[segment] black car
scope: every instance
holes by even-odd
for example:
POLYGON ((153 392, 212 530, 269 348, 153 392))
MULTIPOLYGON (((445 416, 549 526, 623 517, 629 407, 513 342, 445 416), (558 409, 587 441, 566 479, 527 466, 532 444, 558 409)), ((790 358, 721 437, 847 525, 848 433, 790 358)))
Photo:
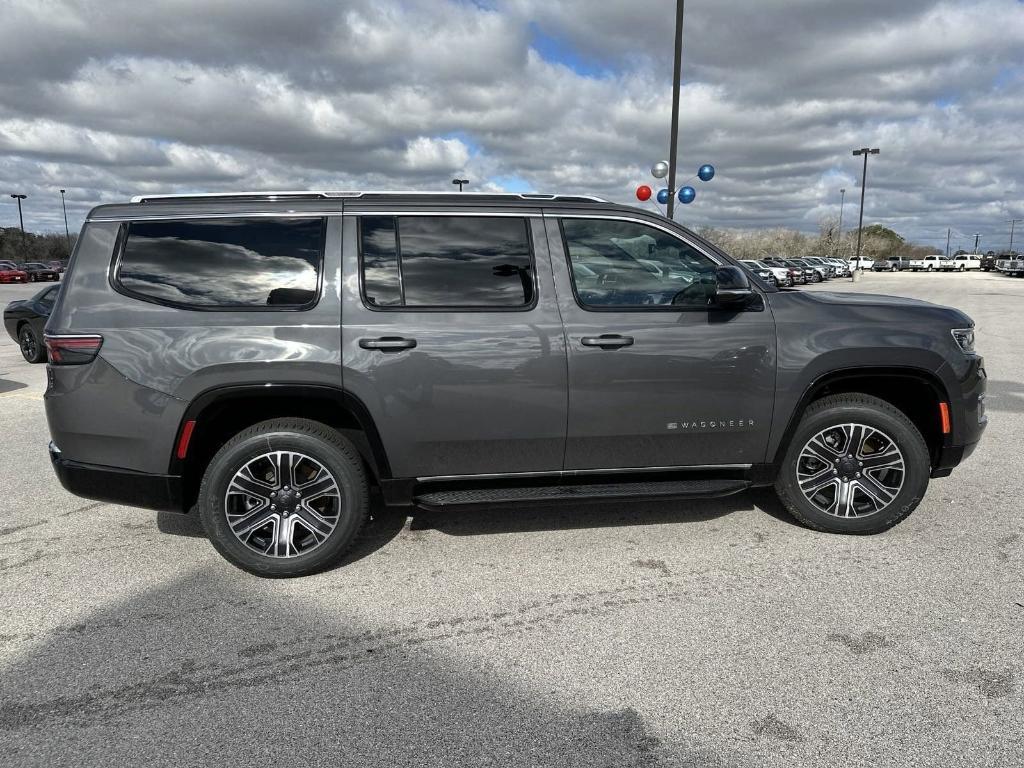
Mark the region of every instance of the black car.
POLYGON ((28 363, 41 363, 46 361, 46 352, 43 342, 45 325, 55 304, 60 286, 49 286, 28 299, 11 301, 4 310, 4 324, 10 336, 18 342, 22 355, 28 363))
POLYGON ((996 269, 996 263, 999 257, 993 252, 989 252, 980 258, 980 269, 986 272, 996 269))
POLYGON ((61 278, 59 272, 54 268, 38 262, 29 262, 19 265, 19 269, 27 273, 29 281, 57 281, 61 278))

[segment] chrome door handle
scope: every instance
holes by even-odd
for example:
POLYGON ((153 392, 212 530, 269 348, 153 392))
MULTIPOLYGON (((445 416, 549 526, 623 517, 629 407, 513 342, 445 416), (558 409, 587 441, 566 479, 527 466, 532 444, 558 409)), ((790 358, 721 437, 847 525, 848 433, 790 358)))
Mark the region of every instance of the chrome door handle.
POLYGON ((634 343, 633 337, 614 334, 606 334, 601 336, 591 337, 581 337, 581 344, 585 346, 598 347, 605 349, 613 349, 630 346, 634 343))
POLYGON ((398 351, 415 348, 417 344, 416 339, 409 339, 401 337, 382 337, 375 339, 360 339, 358 343, 361 348, 369 350, 390 351, 398 351))

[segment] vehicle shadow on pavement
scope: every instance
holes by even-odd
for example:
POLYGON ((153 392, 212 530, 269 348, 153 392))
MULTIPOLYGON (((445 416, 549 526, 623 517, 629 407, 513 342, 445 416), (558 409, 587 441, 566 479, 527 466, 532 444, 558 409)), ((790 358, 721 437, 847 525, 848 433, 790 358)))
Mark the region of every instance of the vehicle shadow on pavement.
POLYGON ((987 410, 1015 413, 1024 413, 1024 383, 1013 381, 990 380, 987 381, 985 404, 987 410))
POLYGON ((553 766, 743 765, 741 756, 693 743, 665 743, 631 705, 631 694, 624 690, 600 706, 587 705, 588 683, 544 681, 543 694, 529 685, 517 659, 467 651, 469 644, 485 649, 519 643, 526 633, 556 631, 566 615, 600 620, 636 600, 635 594, 555 595, 511 611, 485 605, 451 615, 426 610, 404 620, 386 613, 368 625, 362 604, 325 606, 315 590, 330 586, 330 578, 262 582, 222 565, 200 568, 162 586, 107 605, 76 622, 49 627, 45 635, 11 636, 0 701, 0 731, 5 759, 19 766, 145 765, 149 768, 188 765, 300 766, 553 766))
POLYGON ((740 511, 751 511, 758 507, 781 520, 796 524, 769 492, 754 491, 716 499, 661 501, 644 500, 630 501, 596 501, 583 504, 541 506, 527 505, 470 511, 431 511, 416 509, 410 527, 414 530, 433 529, 449 535, 464 536, 629 526, 695 523, 705 522, 740 511), (766 505, 761 503, 761 495, 765 496, 766 505))
POLYGON ((27 384, 7 379, 0 378, 0 394, 16 391, 27 387, 27 384))
MULTIPOLYGON (((329 570, 340 568, 367 557, 387 545, 401 533, 407 521, 407 510, 399 508, 390 508, 383 505, 377 497, 371 501, 371 517, 357 543, 340 562, 329 570)), ((194 510, 187 514, 160 511, 157 515, 157 528, 161 533, 192 538, 207 538, 197 511, 194 510)))

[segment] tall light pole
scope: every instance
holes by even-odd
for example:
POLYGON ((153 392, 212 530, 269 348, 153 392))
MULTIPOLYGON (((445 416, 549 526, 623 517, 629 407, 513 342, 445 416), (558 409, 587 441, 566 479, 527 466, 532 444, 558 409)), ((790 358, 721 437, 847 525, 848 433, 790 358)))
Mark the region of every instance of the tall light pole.
POLYGON ((60 192, 62 200, 62 207, 64 216, 66 235, 66 239, 68 250, 68 254, 70 258, 71 247, 70 242, 70 237, 66 209, 65 197, 66 189, 60 189, 60 192))
POLYGON ((674 53, 672 105, 669 168, 667 214, 669 220, 673 219, 676 187, 679 105, 681 82, 681 55, 683 28, 684 0, 676 0, 676 15, 674 53))
MULTIPOLYGON (((1013 251, 1014 249, 1014 225, 1019 221, 1024 221, 1024 219, 1011 219, 1006 223, 1010 224, 1010 248, 1006 250, 1013 251)), ((23 210, 19 208, 18 211, 23 210)), ((15 197, 12 194, 11 197, 15 197)))
POLYGON ((459 193, 463 191, 463 185, 469 184, 469 179, 464 179, 456 178, 451 180, 453 185, 458 185, 459 189, 459 193))
POLYGON ((25 249, 26 238, 23 220, 22 209, 22 200, 26 199, 28 195, 22 194, 15 194, 13 193, 9 196, 17 200, 19 218, 19 222, 22 235, 22 248, 25 249))
POLYGON ((881 149, 864 147, 860 149, 852 151, 853 156, 858 156, 863 155, 864 159, 863 162, 862 183, 859 220, 856 255, 858 266, 860 261, 865 193, 866 183, 866 176, 868 155, 873 154, 878 155, 881 149))
POLYGON ((840 247, 841 249, 842 226, 843 214, 845 202, 845 188, 840 188, 841 198, 840 214, 839 218, 837 241, 837 254, 840 247))

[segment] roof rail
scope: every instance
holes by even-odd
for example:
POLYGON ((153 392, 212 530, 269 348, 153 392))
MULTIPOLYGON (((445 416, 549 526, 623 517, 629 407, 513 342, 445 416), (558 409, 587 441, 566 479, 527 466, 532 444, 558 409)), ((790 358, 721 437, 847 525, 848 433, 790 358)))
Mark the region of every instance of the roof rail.
POLYGON ((608 202, 604 199, 590 195, 570 195, 531 193, 448 192, 410 190, 406 191, 364 191, 292 190, 287 191, 235 192, 191 193, 171 194, 137 195, 130 199, 130 203, 142 203, 165 200, 214 199, 251 199, 267 200, 305 198, 323 199, 330 198, 360 198, 378 196, 435 196, 489 198, 501 197, 528 200, 552 200, 608 202))

